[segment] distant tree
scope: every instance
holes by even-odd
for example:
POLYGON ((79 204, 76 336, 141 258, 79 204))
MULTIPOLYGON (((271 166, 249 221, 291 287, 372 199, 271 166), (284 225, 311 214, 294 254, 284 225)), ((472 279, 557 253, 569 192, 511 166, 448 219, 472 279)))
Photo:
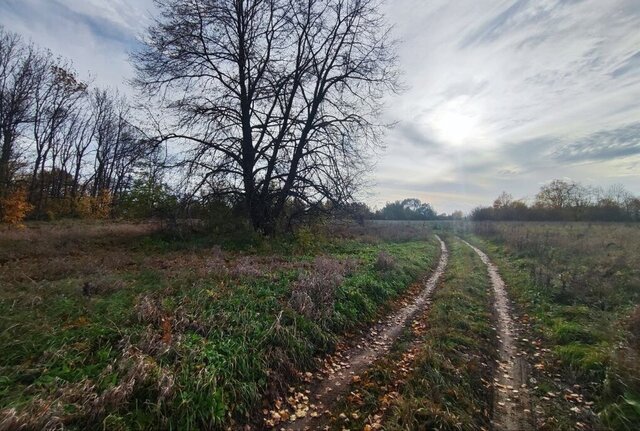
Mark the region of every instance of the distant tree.
POLYGON ((503 191, 496 199, 493 204, 493 208, 496 209, 506 208, 510 206, 513 202, 513 196, 507 192, 503 191))
POLYGON ((134 56, 138 88, 159 104, 174 121, 170 133, 161 133, 161 140, 178 140, 187 145, 184 164, 196 190, 214 179, 221 195, 232 196, 242 203, 255 229, 268 233, 273 232, 289 206, 301 204, 320 209, 324 201, 339 204, 351 201, 362 172, 366 145, 374 144, 381 130, 376 118, 385 94, 397 89, 397 64, 388 25, 381 13, 378 0, 157 0, 161 18, 148 30, 144 49, 134 56))
POLYGON ((561 180, 554 180, 546 185, 542 186, 536 197, 535 205, 540 208, 553 208, 557 209, 567 207, 570 201, 571 185, 565 181, 561 180))
POLYGON ((621 185, 615 185, 605 190, 598 187, 588 187, 576 182, 561 180, 554 180, 542 186, 533 206, 529 207, 522 201, 514 200, 510 194, 504 192, 496 199, 491 207, 478 207, 471 212, 471 219, 476 220, 551 220, 574 221, 586 220, 591 221, 630 221, 639 219, 638 200, 621 185))
POLYGON ((483 221, 496 220, 494 207, 475 207, 471 212, 470 216, 472 220, 477 221, 483 221))
POLYGON ((640 198, 631 198, 627 203, 627 211, 631 220, 636 221, 640 221, 640 198))
POLYGON ((464 215, 462 211, 458 210, 451 212, 450 218, 453 220, 462 220, 464 217, 464 215))
POLYGON ((402 200, 388 203, 376 213, 376 218, 387 220, 433 220, 439 218, 433 209, 429 203, 423 203, 418 199, 412 198, 402 200))

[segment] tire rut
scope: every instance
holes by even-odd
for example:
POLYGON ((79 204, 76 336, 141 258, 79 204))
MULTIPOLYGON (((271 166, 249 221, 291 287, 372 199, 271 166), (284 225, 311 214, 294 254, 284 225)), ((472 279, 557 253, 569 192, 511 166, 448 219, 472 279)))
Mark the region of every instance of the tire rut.
POLYGON ((533 429, 533 425, 530 402, 527 389, 527 382, 529 371, 529 366, 515 345, 516 326, 511 316, 510 311, 509 301, 504 282, 500 276, 497 267, 484 252, 466 241, 461 240, 468 246, 474 250, 486 266, 491 281, 494 297, 494 307, 497 318, 497 327, 500 359, 494 380, 495 392, 493 414, 493 421, 494 429, 502 431, 520 431, 533 429))
POLYGON ((440 244, 441 254, 436 268, 425 283, 425 287, 417 297, 408 305, 390 315, 385 319, 372 327, 368 334, 358 341, 355 346, 349 349, 340 356, 336 362, 334 358, 335 367, 325 370, 325 376, 319 381, 307 388, 315 408, 313 412, 291 422, 279 424, 276 429, 299 430, 312 430, 319 429, 328 418, 322 413, 329 409, 340 396, 346 393, 353 379, 364 371, 377 359, 386 354, 409 322, 419 311, 429 306, 431 301, 431 296, 444 272, 447 265, 449 252, 445 244, 440 237, 435 235, 440 244))

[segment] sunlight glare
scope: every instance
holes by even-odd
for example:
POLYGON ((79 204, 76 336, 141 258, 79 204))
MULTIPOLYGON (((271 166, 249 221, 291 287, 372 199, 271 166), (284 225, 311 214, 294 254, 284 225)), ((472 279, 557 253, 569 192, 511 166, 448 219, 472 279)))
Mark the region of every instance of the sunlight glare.
POLYGON ((482 138, 478 116, 458 104, 448 104, 438 109, 433 117, 433 122, 434 128, 440 138, 448 144, 455 146, 459 146, 467 144, 474 140, 482 138))

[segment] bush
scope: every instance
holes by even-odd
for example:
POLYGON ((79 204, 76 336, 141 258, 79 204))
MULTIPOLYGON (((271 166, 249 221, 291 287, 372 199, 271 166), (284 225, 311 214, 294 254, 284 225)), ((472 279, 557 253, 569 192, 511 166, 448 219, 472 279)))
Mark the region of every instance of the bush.
POLYGON ((0 201, 0 216, 2 222, 14 225, 20 225, 24 220, 33 207, 28 200, 28 195, 26 189, 20 188, 12 192, 6 197, 0 201))
POLYGON ((80 218, 93 219, 107 219, 111 213, 113 200, 111 194, 108 190, 103 190, 96 197, 88 196, 82 196, 77 199, 75 203, 75 212, 80 218))
POLYGON ((160 182, 149 179, 142 179, 134 182, 132 189, 124 195, 118 205, 120 213, 128 218, 143 219, 154 217, 169 218, 174 215, 178 206, 177 198, 171 194, 167 186, 160 182))

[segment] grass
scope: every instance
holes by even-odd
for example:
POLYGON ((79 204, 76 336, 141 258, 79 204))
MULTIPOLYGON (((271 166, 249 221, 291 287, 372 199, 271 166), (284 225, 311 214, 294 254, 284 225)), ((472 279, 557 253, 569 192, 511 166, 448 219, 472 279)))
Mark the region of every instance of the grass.
POLYGON ((640 422, 640 375, 640 347, 633 342, 635 329, 630 320, 640 301, 640 252, 636 245, 640 243, 640 227, 635 225, 571 223, 492 223, 475 225, 475 242, 488 250, 498 265, 527 328, 529 339, 538 339, 545 350, 528 348, 533 362, 538 364, 537 371, 539 405, 550 420, 546 424, 547 429, 575 429, 577 423, 600 429, 635 430, 640 422), (574 411, 560 399, 543 400, 547 391, 557 392, 571 387, 595 404, 591 410, 579 404, 574 411))
POLYGON ((303 229, 294 236, 271 241, 248 235, 219 235, 190 232, 168 233, 153 225, 40 223, 18 233, 11 231, 0 232, 1 255, 0 334, 0 428, 42 429, 64 425, 68 430, 101 427, 107 429, 221 429, 255 421, 264 398, 283 391, 300 371, 313 368, 318 355, 331 351, 340 335, 362 328, 382 313, 391 299, 395 298, 437 262, 439 248, 426 229, 376 226, 370 229, 341 226, 330 235, 324 230, 303 229), (326 304, 327 311, 320 320, 291 307, 292 290, 306 278, 324 282, 317 276, 318 255, 336 263, 327 267, 339 273, 333 280, 341 280, 326 304), (382 252, 386 265, 381 269, 377 263, 382 252))
POLYGON ((489 428, 493 396, 490 382, 492 378, 493 364, 497 357, 495 332, 492 328, 491 294, 485 266, 471 249, 452 237, 448 242, 451 253, 448 267, 443 280, 434 294, 431 308, 417 319, 394 345, 391 354, 381 359, 352 387, 351 394, 338 409, 344 415, 335 417, 333 429, 376 429, 381 426, 386 430, 412 430, 435 429, 452 430, 489 428))

